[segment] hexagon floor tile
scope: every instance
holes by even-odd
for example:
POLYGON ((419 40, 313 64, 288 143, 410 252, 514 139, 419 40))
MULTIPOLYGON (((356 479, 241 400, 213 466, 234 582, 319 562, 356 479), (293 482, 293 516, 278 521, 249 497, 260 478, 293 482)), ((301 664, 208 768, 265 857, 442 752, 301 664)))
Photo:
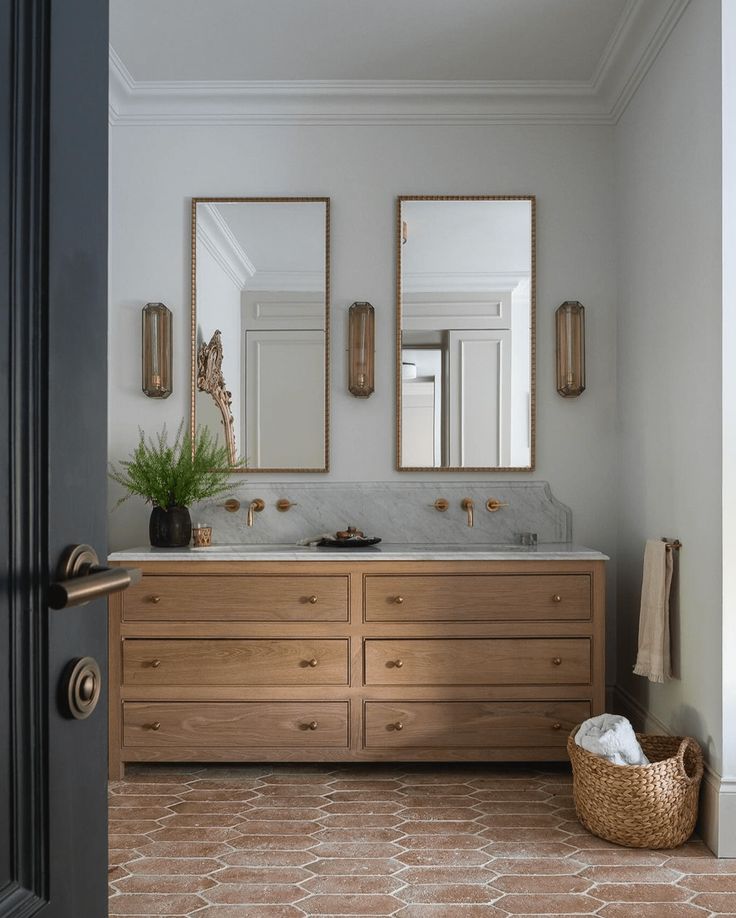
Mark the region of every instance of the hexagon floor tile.
POLYGON ((399 918, 463 918, 594 915, 604 918, 701 918, 736 913, 736 861, 716 860, 697 838, 676 850, 662 852, 621 848, 591 836, 576 822, 571 795, 571 776, 567 766, 487 765, 313 765, 171 766, 129 766, 125 780, 110 784, 110 916, 201 918, 302 918, 306 916, 395 916, 399 918))

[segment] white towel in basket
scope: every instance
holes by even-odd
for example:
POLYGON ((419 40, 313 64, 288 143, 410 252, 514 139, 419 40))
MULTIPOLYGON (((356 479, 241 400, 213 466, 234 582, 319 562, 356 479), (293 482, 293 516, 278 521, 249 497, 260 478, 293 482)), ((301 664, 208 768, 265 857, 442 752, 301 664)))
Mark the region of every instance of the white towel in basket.
POLYGON ((582 722, 575 736, 575 742, 584 749, 617 765, 648 765, 649 761, 640 746, 630 722, 625 717, 605 713, 582 722))

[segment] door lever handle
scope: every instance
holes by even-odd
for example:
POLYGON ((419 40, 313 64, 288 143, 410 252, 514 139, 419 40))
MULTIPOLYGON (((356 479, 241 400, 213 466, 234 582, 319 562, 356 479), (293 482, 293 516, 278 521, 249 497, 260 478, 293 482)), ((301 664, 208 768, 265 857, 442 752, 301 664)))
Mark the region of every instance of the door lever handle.
POLYGON ((142 575, 141 570, 136 568, 110 568, 100 565, 98 557, 94 549, 87 545, 74 545, 66 549, 61 558, 56 572, 57 580, 49 585, 48 594, 48 603, 51 608, 58 609, 85 604, 94 599, 125 590, 134 583, 140 582, 142 575))

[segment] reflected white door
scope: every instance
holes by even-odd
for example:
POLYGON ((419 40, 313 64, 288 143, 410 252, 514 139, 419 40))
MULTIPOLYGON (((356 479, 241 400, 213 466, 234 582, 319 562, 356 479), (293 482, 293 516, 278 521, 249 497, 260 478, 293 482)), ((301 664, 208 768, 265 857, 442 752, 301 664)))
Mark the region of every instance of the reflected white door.
POLYGON ((467 467, 510 466, 511 378, 511 333, 508 329, 450 331, 449 336, 449 389, 452 395, 448 409, 448 419, 450 435, 450 465, 467 467))
POLYGON ((259 468, 321 468, 325 465, 324 418, 325 332, 320 330, 277 330, 273 331, 247 331, 246 336, 246 413, 245 422, 246 438, 245 449, 248 465, 259 468))

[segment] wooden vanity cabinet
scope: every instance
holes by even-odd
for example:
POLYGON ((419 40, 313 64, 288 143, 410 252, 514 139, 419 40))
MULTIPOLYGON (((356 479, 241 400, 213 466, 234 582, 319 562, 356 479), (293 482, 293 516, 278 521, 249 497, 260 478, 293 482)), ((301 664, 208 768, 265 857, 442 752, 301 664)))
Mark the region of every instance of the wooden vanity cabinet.
POLYGON ((604 710, 604 561, 361 561, 359 556, 348 561, 135 561, 145 573, 141 582, 126 592, 111 596, 109 605, 110 775, 119 778, 127 762, 564 760, 566 736, 576 723, 604 710))

